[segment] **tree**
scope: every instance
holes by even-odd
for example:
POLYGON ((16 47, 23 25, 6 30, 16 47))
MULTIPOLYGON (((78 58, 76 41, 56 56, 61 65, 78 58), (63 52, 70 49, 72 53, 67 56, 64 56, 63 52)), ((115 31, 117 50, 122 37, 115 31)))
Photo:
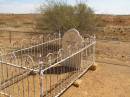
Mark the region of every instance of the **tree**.
POLYGON ((95 15, 93 10, 85 3, 81 2, 76 4, 77 5, 71 5, 66 2, 63 0, 60 1, 56 0, 50 0, 48 1, 40 7, 41 17, 40 16, 39 20, 37 24, 37 28, 45 31, 58 32, 59 32, 59 31, 64 33, 66 31, 71 28, 75 28, 81 32, 92 31, 94 29, 95 25, 96 15, 95 15))

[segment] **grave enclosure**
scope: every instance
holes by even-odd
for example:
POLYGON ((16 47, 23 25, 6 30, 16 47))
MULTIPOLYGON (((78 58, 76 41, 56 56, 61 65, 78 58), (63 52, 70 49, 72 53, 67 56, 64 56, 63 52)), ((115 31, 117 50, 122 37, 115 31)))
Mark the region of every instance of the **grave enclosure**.
POLYGON ((17 48, 13 49, 13 51, 7 53, 3 53, 3 49, 1 49, 0 56, 0 97, 57 97, 63 93, 72 83, 80 77, 87 71, 89 67, 93 65, 95 61, 95 47, 96 41, 95 36, 92 36, 86 35, 86 37, 82 37, 76 29, 70 29, 61 37, 60 32, 58 36, 57 34, 49 36, 49 37, 48 41, 42 41, 35 43, 33 43, 34 41, 27 46, 26 47, 22 45, 17 48))

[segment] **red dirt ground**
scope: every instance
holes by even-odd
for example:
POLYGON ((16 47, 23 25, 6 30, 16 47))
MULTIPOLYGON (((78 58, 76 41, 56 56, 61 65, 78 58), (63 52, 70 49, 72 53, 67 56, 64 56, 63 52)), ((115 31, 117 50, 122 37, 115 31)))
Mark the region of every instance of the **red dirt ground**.
POLYGON ((72 86, 60 97, 130 97, 130 64, 128 68, 128 66, 122 66, 110 64, 102 63, 98 63, 98 67, 96 71, 92 72, 93 71, 89 71, 81 78, 82 82, 79 88, 77 88, 73 86, 72 86))

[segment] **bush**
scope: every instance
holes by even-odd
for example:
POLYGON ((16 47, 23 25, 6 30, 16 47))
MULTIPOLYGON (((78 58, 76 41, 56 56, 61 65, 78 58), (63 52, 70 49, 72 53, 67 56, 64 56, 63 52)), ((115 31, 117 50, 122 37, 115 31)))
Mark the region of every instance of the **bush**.
POLYGON ((57 0, 52 0, 48 1, 40 7, 41 16, 38 21, 37 26, 37 28, 45 31, 58 32, 59 32, 59 31, 64 33, 66 31, 71 28, 75 28, 81 32, 92 31, 93 31, 94 27, 95 27, 95 23, 96 17, 93 11, 87 4, 82 2, 78 3, 75 5, 74 6, 66 3, 64 0, 59 1, 57 0))

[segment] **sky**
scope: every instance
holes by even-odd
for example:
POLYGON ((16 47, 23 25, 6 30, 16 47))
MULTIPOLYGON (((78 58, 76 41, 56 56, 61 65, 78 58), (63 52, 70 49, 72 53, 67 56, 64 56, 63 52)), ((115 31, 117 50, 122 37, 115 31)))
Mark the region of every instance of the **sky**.
MULTIPOLYGON (((109 14, 122 15, 126 15, 130 14, 130 0, 87 0, 87 4, 96 12, 94 13, 101 14, 109 14)), ((43 2, 44 4, 45 0, 0 0, 0 13, 18 13, 16 14, 25 13, 34 13, 38 12, 39 7, 43 2)), ((70 4, 75 4, 75 2, 74 2, 75 0, 68 0, 70 4)))

